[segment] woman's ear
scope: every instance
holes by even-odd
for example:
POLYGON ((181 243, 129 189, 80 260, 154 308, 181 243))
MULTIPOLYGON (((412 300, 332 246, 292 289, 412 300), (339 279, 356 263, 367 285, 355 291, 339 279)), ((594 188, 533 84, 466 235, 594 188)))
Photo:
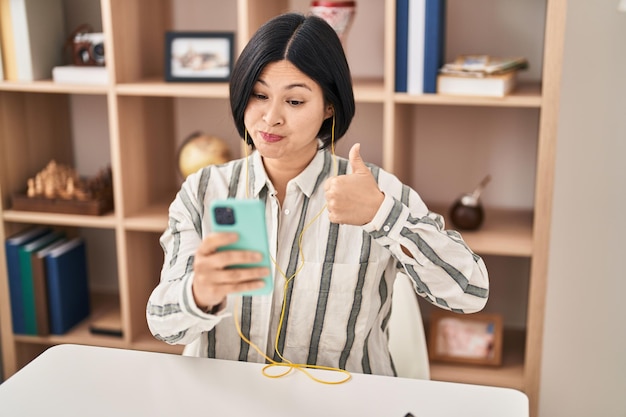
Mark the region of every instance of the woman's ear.
POLYGON ((326 120, 334 115, 334 109, 333 105, 329 105, 327 106, 326 106, 324 119, 326 120))

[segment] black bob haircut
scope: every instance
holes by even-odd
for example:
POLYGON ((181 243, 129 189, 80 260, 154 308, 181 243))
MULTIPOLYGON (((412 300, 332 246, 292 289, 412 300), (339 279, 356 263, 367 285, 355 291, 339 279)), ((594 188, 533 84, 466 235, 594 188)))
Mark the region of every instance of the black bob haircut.
MULTIPOLYGON (((347 131, 355 112, 355 105, 350 71, 342 44, 333 28, 322 19, 315 16, 307 16, 297 13, 286 13, 273 18, 260 27, 247 44, 236 62, 231 75, 230 86, 230 97, 231 111, 240 137, 245 138, 244 113, 258 78, 267 64, 283 60, 287 60, 321 86, 325 103, 332 105, 335 118, 335 141, 339 140, 347 131)), ((330 146, 332 130, 332 116, 323 122, 317 137, 322 141, 322 149, 330 146)), ((253 143, 248 137, 248 145, 253 143)))

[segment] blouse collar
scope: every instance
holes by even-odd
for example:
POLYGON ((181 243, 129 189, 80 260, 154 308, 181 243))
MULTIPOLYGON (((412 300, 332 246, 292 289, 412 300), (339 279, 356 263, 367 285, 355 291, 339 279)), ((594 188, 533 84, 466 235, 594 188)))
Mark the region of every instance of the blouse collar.
MULTIPOLYGON (((310 198, 314 192, 330 174, 332 167, 332 158, 328 150, 319 150, 306 168, 297 176, 290 181, 295 183, 306 196, 310 198)), ((258 198, 263 188, 267 186, 269 193, 274 192, 275 190, 265 170, 260 153, 256 150, 247 158, 250 158, 250 174, 254 175, 251 179, 252 190, 254 198, 258 198)))

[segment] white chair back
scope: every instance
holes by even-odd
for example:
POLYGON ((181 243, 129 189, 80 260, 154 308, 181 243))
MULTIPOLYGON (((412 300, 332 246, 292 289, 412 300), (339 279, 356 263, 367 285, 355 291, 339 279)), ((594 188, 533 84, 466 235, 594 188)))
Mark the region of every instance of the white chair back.
POLYGON ((389 347, 398 376, 407 378, 430 379, 430 371, 426 339, 417 295, 409 278, 403 274, 398 274, 394 284, 392 307, 392 313, 388 324, 389 338, 389 347))

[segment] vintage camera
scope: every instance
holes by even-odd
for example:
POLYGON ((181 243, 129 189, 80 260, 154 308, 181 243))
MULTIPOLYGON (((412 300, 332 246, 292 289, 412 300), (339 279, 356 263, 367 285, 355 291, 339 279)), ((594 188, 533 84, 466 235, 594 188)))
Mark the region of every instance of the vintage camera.
POLYGON ((73 40, 73 64, 79 66, 105 66, 104 33, 78 33, 73 40))

